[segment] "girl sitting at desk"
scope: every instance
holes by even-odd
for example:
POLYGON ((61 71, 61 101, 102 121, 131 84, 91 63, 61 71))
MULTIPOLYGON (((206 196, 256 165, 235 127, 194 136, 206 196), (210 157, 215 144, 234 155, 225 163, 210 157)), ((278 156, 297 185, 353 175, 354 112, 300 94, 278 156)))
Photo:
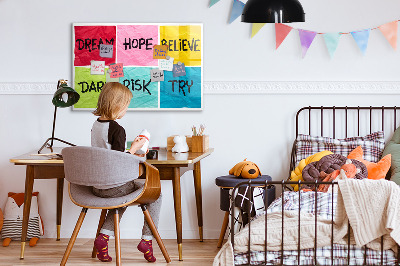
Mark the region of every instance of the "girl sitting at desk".
MULTIPOLYGON (((93 124, 91 132, 91 146, 98 147, 125 152, 126 134, 124 128, 118 124, 115 120, 120 119, 124 116, 133 97, 131 91, 125 86, 117 82, 108 82, 103 87, 98 99, 97 107, 93 114, 100 117, 93 124)), ((116 210, 109 210, 99 235, 94 242, 98 259, 107 263, 112 260, 108 253, 108 245, 109 237, 114 235, 114 221, 113 216, 116 210)), ((119 197, 127 195, 143 187, 144 183, 135 182, 136 176, 132 176, 132 181, 112 187, 93 187, 93 194, 100 197, 106 198, 119 197)), ((157 261, 153 254, 152 243, 152 233, 148 224, 145 220, 142 232, 142 239, 137 247, 139 251, 144 252, 144 258, 151 263, 157 261)), ((162 198, 160 193, 160 197, 154 202, 146 205, 157 228, 158 224, 162 198)), ((145 154, 139 155, 135 153, 146 143, 146 138, 135 138, 128 153, 141 157, 147 156, 145 154)), ((127 207, 117 209, 121 218, 127 207)))

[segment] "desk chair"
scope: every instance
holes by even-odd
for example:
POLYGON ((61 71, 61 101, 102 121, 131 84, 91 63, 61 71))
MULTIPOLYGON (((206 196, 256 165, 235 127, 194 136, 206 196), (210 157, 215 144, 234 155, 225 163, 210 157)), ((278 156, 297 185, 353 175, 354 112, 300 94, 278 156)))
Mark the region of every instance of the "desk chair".
MULTIPOLYGON (((164 245, 149 213, 145 205, 155 201, 159 196, 161 191, 161 187, 158 169, 145 162, 140 164, 145 180, 139 180, 145 183, 144 188, 122 197, 112 198, 103 198, 95 196, 92 192, 92 186, 117 185, 131 180, 132 176, 140 176, 137 166, 140 159, 136 156, 118 151, 109 150, 102 148, 76 146, 62 149, 62 153, 64 164, 65 179, 69 181, 69 196, 73 203, 81 207, 82 210, 71 237, 60 265, 65 265, 69 256, 82 224, 88 209, 102 209, 96 237, 97 237, 102 226, 108 209, 117 209, 114 218, 116 265, 121 265, 120 233, 118 208, 130 205, 140 205, 146 219, 167 263, 171 261, 164 245)), ((92 258, 96 256, 96 251, 94 248, 92 258)))

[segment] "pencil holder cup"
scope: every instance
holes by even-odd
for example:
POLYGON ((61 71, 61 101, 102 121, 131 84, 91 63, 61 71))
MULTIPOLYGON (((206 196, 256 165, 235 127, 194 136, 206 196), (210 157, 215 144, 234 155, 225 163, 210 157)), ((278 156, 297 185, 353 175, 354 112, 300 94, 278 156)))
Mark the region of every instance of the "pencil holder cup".
POLYGON ((192 136, 191 149, 192 152, 204 152, 208 150, 209 148, 209 136, 207 135, 203 135, 201 136, 192 136))

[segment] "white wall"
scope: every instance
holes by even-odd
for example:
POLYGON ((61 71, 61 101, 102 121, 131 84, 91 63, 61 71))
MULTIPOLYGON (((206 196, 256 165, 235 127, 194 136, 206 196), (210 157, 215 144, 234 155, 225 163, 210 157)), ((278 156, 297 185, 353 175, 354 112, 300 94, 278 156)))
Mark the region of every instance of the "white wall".
MULTIPOLYGON (((392 50, 379 31, 372 31, 367 54, 363 57, 349 34, 343 36, 334 59, 330 59, 321 36, 317 37, 305 59, 301 59, 301 53, 297 31, 291 33, 278 51, 274 51, 275 41, 273 25, 266 25, 254 39, 249 38, 251 31, 250 25, 236 21, 231 25, 227 24, 231 0, 222 0, 209 10, 207 0, 169 0, 124 1, 84 0, 56 1, 0 0, 0 83, 39 82, 55 82, 60 78, 71 79, 71 22, 204 22, 204 78, 206 82, 223 81, 399 81, 399 53, 392 50)), ((261 94, 221 95, 210 93, 204 95, 204 110, 200 112, 129 112, 121 121, 128 134, 128 138, 133 138, 143 127, 152 132, 153 146, 165 146, 167 136, 178 133, 189 134, 192 124, 206 123, 211 145, 216 151, 202 162, 203 205, 205 238, 218 238, 223 215, 219 208, 219 192, 214 182, 215 177, 226 174, 235 163, 245 158, 256 162, 264 174, 270 174, 276 181, 284 178, 288 170, 290 149, 294 136, 294 114, 300 107, 311 105, 398 105, 399 95, 335 94, 261 94)), ((25 167, 12 165, 8 162, 9 158, 37 149, 51 133, 52 114, 51 95, 14 95, 2 94, 0 98, 0 205, 3 208, 8 191, 20 192, 24 190, 25 167)), ((357 30, 375 26, 398 19, 399 2, 386 0, 378 2, 372 0, 330 1, 302 0, 307 22, 292 26, 323 32, 357 30)), ((58 137, 79 145, 90 145, 90 126, 95 118, 88 112, 78 112, 67 109, 59 109, 56 133, 58 137)), ((35 182, 34 190, 40 192, 40 209, 46 228, 46 237, 55 237, 56 180, 40 180, 35 182)), ((188 238, 197 238, 197 221, 192 176, 187 172, 182 178, 183 237, 188 238)), ((171 182, 162 181, 162 189, 164 197, 159 229, 163 238, 175 238, 175 226, 171 182)), ((121 223, 123 238, 139 238, 142 220, 139 208, 130 208, 121 223)), ((65 190, 61 237, 70 237, 80 209, 71 203, 65 190)), ((90 210, 79 237, 92 237, 97 226, 99 212, 90 210)))

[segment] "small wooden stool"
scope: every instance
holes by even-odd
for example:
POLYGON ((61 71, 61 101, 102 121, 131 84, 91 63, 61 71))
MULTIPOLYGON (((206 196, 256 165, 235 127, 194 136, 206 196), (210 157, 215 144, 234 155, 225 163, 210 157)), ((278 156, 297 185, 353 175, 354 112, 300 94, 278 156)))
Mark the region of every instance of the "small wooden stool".
MULTIPOLYGON (((216 178, 215 181, 216 185, 220 187, 220 209, 225 212, 225 216, 223 221, 220 235, 217 247, 220 248, 224 239, 229 220, 230 210, 230 200, 229 196, 230 194, 230 190, 234 188, 239 183, 248 181, 251 179, 246 179, 237 177, 232 175, 228 175, 226 176, 221 176, 216 178)), ((267 206, 274 201, 275 197, 275 187, 271 186, 268 190, 267 206)), ((265 182, 266 180, 273 181, 271 177, 267 175, 262 175, 257 178, 250 180, 255 181, 261 181, 265 182)))

